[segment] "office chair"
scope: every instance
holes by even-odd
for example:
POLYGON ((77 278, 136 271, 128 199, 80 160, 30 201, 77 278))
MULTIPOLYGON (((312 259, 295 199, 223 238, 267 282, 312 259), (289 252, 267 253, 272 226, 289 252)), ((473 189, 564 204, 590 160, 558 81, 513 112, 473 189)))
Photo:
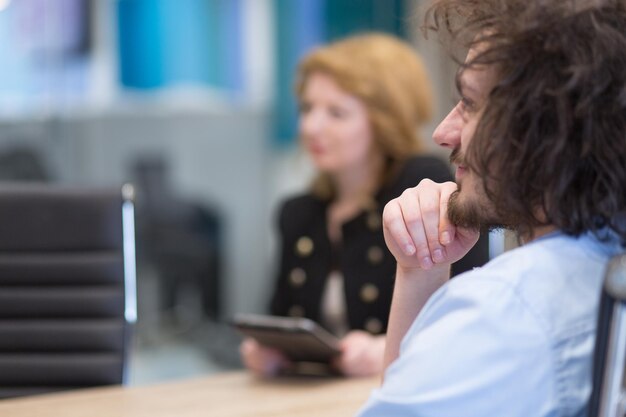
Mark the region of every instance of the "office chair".
POLYGON ((594 358, 593 387, 589 405, 588 417, 621 417, 625 416, 626 406, 623 383, 626 349, 626 254, 622 254, 615 257, 610 261, 605 278, 600 303, 594 358))
POLYGON ((45 185, 0 185, 0 398, 12 397, 93 386, 124 383, 126 379, 126 365, 132 326, 136 319, 136 293, 135 276, 133 187, 127 184, 120 190, 92 190, 45 185))
POLYGON ((184 286, 190 285, 201 302, 202 313, 207 317, 219 319, 222 307, 220 302, 222 251, 221 220, 217 211, 209 205, 181 197, 170 183, 170 177, 167 160, 163 155, 145 155, 138 158, 133 164, 132 169, 135 179, 137 198, 136 202, 137 224, 137 259, 139 263, 153 267, 158 277, 161 313, 172 312, 186 301, 182 297, 184 286))

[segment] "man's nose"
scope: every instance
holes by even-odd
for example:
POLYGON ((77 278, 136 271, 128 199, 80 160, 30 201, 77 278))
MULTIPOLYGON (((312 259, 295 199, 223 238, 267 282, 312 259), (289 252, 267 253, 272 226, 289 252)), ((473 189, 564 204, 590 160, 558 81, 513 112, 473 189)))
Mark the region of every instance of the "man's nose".
POLYGON ((447 148, 455 148, 460 145, 462 125, 463 121, 459 113, 455 107, 436 128, 433 134, 433 139, 437 145, 447 148))

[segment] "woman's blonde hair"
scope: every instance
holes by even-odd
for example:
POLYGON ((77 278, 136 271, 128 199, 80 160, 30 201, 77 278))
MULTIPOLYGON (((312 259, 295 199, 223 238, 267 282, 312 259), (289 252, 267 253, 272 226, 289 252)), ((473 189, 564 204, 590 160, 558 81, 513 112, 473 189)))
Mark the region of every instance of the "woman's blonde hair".
MULTIPOLYGON (((386 163, 380 179, 381 183, 391 176, 406 158, 423 150, 423 145, 417 128, 430 120, 432 113, 432 96, 430 82, 421 58, 409 44, 393 36, 380 33, 371 33, 350 37, 316 49, 302 59, 298 67, 295 90, 297 97, 301 100, 307 81, 313 73, 322 73, 331 77, 339 87, 362 101, 367 109, 376 147, 383 155, 386 163)), ((313 184, 313 192, 323 198, 330 198, 333 194, 332 185, 327 175, 321 173, 313 184)))

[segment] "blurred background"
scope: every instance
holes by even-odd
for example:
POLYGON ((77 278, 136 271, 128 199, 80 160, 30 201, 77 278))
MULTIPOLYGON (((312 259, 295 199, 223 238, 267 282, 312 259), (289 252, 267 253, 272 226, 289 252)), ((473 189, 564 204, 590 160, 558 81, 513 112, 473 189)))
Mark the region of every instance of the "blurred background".
POLYGON ((422 1, 411 0, 0 0, 0 181, 35 181, 100 186, 119 186, 129 181, 137 187, 136 205, 139 313, 130 381, 136 384, 240 367, 237 350, 239 338, 227 324, 235 312, 265 312, 274 277, 275 209, 284 196, 306 188, 312 168, 298 148, 296 133, 296 106, 292 95, 293 71, 300 56, 316 45, 353 33, 375 30, 393 33, 411 41, 425 58, 437 95, 437 112, 430 130, 453 105, 452 83, 455 66, 434 40, 425 40, 420 32, 422 1))

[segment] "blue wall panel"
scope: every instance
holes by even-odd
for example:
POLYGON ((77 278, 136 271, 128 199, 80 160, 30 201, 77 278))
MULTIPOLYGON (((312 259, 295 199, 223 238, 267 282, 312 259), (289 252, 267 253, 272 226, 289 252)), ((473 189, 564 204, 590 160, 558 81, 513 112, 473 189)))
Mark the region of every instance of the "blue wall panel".
POLYGON ((218 88, 226 92, 237 93, 244 89, 243 75, 242 17, 241 0, 118 0, 117 4, 121 82, 124 86, 139 89, 147 89, 186 84, 204 85, 218 88))
POLYGON ((120 72, 120 80, 123 85, 138 88, 148 89, 158 87, 163 84, 162 33, 160 25, 160 1, 148 0, 119 0, 117 9, 118 23, 118 33, 120 72))
POLYGON ((277 24, 276 38, 277 52, 277 67, 275 83, 274 118, 274 136, 279 144, 289 144, 295 140, 297 133, 297 104, 293 94, 294 74, 297 64, 301 57, 315 46, 323 43, 326 37, 324 24, 325 0, 275 0, 275 12, 277 24))

